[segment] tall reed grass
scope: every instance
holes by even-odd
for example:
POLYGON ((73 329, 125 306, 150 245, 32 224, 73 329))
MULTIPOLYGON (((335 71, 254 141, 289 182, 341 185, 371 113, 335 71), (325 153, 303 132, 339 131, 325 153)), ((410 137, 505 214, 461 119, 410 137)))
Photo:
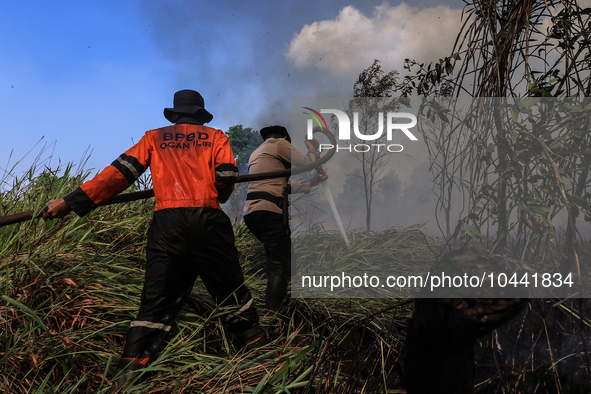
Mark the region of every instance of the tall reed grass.
MULTIPOLYGON (((124 344, 124 336, 139 306, 145 260, 145 236, 154 206, 154 200, 145 200, 99 208, 82 219, 72 214, 62 220, 47 221, 35 220, 0 228, 0 383, 0 392, 38 394, 107 393, 117 371, 115 367, 124 344)), ((216 308, 199 280, 192 291, 190 307, 184 308, 157 359, 144 369, 128 393, 222 393, 307 392, 348 387, 363 391, 364 384, 383 390, 396 383, 388 375, 393 367, 405 319, 412 309, 400 307, 395 316, 389 308, 392 300, 311 300, 293 299, 279 314, 273 315, 261 310, 262 323, 274 342, 257 352, 248 353, 238 348, 224 331, 220 321, 224 311, 216 308), (367 353, 369 348, 377 358, 365 367, 358 356, 367 353), (359 353, 351 351, 370 341, 373 345, 359 353)), ((69 164, 55 169, 33 165, 23 177, 5 176, 0 199, 1 215, 33 209, 39 211, 52 199, 64 196, 90 175, 80 167, 69 164)), ((248 285, 257 301, 263 303, 265 284, 263 247, 239 222, 235 227, 236 241, 248 285)), ((299 252, 318 254, 327 247, 334 251, 334 233, 314 234, 321 241, 312 251, 307 247, 299 252)), ((136 188, 151 187, 148 176, 136 188)), ((296 242, 296 249, 304 244, 296 242)))
MULTIPOLYGON (((145 200, 99 208, 82 219, 73 214, 62 220, 48 221, 36 220, 0 228, 0 392, 23 394, 107 393, 114 378, 126 331, 139 306, 145 260, 145 238, 155 201, 145 200)), ((199 280, 193 290, 190 303, 183 309, 157 359, 144 369, 127 393, 403 393, 395 367, 405 335, 407 321, 414 309, 411 299, 294 299, 276 315, 260 312, 262 324, 274 341, 258 352, 245 352, 235 345, 221 323, 224 311, 216 308, 199 280)), ((589 387, 589 300, 539 300, 507 328, 495 332, 479 344, 477 392, 482 393, 518 393, 529 392, 576 393, 589 387)), ((389 262, 408 271, 407 261, 416 268, 429 266, 441 249, 436 242, 413 229, 393 229, 378 233, 350 233, 351 249, 347 249, 338 234, 317 228, 299 234, 293 243, 299 256, 337 266, 344 260, 363 267, 373 261, 389 262)), ((31 209, 41 210, 50 199, 62 197, 90 176, 81 166, 67 165, 52 169, 37 162, 22 177, 4 176, 0 193, 0 215, 5 215, 31 209)), ((261 305, 266 285, 263 248, 240 222, 235 225, 236 242, 248 287, 261 305)), ((135 188, 152 187, 147 176, 135 188)))

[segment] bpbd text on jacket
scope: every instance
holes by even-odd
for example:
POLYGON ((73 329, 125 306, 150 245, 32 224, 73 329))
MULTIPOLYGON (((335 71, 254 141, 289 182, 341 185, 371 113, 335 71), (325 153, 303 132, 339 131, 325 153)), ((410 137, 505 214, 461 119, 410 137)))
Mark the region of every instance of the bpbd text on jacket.
POLYGON ((163 133, 163 141, 170 141, 159 144, 161 149, 171 148, 178 149, 187 149, 191 146, 197 146, 212 147, 212 143, 209 141, 204 141, 210 138, 207 133, 200 132, 196 133, 191 133, 187 134, 177 133, 163 133))

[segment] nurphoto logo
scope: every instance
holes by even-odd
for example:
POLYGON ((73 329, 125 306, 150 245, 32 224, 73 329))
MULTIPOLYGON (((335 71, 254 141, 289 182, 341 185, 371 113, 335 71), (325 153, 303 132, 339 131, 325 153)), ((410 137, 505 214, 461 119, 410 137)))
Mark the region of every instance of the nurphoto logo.
MULTIPOLYGON (((336 151, 359 152, 367 152, 373 149, 379 151, 383 150, 393 153, 402 152, 404 148, 401 144, 389 143, 369 143, 371 141, 376 141, 381 140, 384 132, 384 113, 379 111, 377 124, 378 130, 373 134, 365 134, 360 132, 359 127, 359 112, 353 112, 353 131, 356 141, 368 141, 368 143, 358 143, 341 146, 336 146, 336 151)), ((307 120, 307 139, 313 139, 313 131, 314 121, 319 125, 321 129, 328 128, 327 123, 322 114, 331 114, 336 117, 338 124, 338 140, 346 142, 351 140, 351 121, 349 116, 345 111, 334 109, 321 109, 320 112, 308 107, 302 107, 312 112, 303 112, 312 118, 307 120)), ((386 139, 388 142, 392 141, 394 133, 401 132, 412 141, 418 140, 409 129, 417 125, 417 117, 411 113, 397 112, 386 112, 386 139), (402 123, 398 123, 398 119, 407 119, 411 122, 402 123)), ((334 148, 333 144, 320 144, 320 151, 334 148)))

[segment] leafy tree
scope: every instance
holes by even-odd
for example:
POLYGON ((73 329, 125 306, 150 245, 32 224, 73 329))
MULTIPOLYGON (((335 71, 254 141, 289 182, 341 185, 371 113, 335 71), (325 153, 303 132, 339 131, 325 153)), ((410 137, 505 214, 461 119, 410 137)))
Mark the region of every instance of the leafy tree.
POLYGON ((578 268, 577 216, 582 211, 588 219, 591 211, 591 194, 586 192, 590 185, 589 172, 591 164, 590 108, 582 97, 591 95, 591 73, 589 67, 591 56, 591 11, 580 7, 576 0, 505 0, 499 1, 477 0, 466 3, 466 22, 462 27, 451 55, 435 63, 423 64, 408 60, 405 67, 415 74, 407 78, 402 90, 405 95, 414 92, 430 97, 424 104, 423 120, 439 115, 451 121, 448 126, 425 135, 439 188, 441 206, 462 194, 466 209, 459 218, 453 238, 460 235, 492 242, 493 248, 512 247, 515 252, 539 261, 550 244, 555 242, 553 220, 559 212, 565 212, 568 218, 564 247, 563 268, 578 268), (476 98, 465 116, 456 119, 432 94, 445 86, 446 94, 458 98, 462 92, 476 98), (561 101, 541 100, 542 97, 562 97, 561 101))
POLYGON ((228 135, 230 142, 240 174, 248 174, 248 161, 251 154, 257 147, 261 145, 263 141, 258 131, 248 127, 244 129, 243 125, 238 125, 234 126, 231 126, 226 134, 228 135))
MULTIPOLYGON (((229 128, 227 134, 230 140, 230 144, 233 151, 238 168, 241 175, 248 174, 248 161, 253 151, 262 144, 263 140, 258 131, 248 127, 244 129, 243 125, 236 125, 229 128)), ((230 199, 222 206, 232 220, 239 221, 242 217, 242 211, 247 192, 248 183, 237 183, 230 199)))
MULTIPOLYGON (((379 60, 374 60, 372 65, 360 73, 358 78, 354 85, 354 95, 355 99, 349 102, 348 115, 351 120, 354 112, 359 113, 359 132, 365 135, 374 134, 378 128, 379 112, 385 113, 394 110, 398 107, 398 100, 391 98, 394 92, 400 87, 398 83, 398 71, 383 72, 379 60)), ((379 184, 384 179, 393 175, 393 169, 389 164, 391 153, 385 150, 373 148, 365 152, 351 152, 352 156, 360 163, 360 167, 351 174, 362 180, 362 194, 365 201, 366 221, 366 230, 371 230, 372 204, 380 192, 379 184)), ((386 136, 383 132, 379 139, 372 140, 372 144, 387 144, 386 136)), ((351 144, 364 144, 367 142, 356 137, 352 137, 351 144)))

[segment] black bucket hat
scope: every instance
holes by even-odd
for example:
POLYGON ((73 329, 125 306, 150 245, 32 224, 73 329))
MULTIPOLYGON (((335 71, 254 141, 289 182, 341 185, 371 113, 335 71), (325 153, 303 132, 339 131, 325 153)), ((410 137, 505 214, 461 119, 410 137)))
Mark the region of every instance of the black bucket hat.
POLYGON ((164 115, 166 119, 173 123, 175 122, 175 114, 184 114, 199 115, 200 119, 198 119, 204 123, 208 123, 214 118, 204 107, 204 100, 198 92, 193 90, 186 89, 175 92, 173 100, 173 108, 164 108, 164 115))
POLYGON ((267 140, 268 136, 273 134, 282 136, 286 137, 287 141, 291 143, 291 139, 289 134, 286 128, 282 126, 276 125, 265 127, 260 130, 261 137, 262 135, 263 140, 267 140))

